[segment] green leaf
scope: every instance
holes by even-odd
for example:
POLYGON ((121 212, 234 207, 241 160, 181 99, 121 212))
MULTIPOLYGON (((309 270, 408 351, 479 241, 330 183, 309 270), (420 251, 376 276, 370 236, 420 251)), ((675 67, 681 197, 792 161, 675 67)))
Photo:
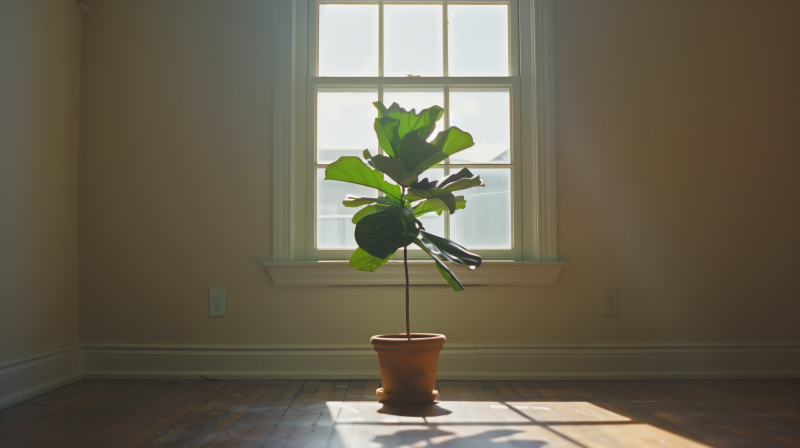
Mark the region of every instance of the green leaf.
POLYGON ((453 126, 444 131, 440 132, 437 136, 431 143, 441 148, 444 154, 449 156, 475 145, 472 136, 468 133, 461 130, 457 127, 453 126))
POLYGON ((439 133, 435 139, 430 143, 416 133, 409 133, 402 137, 399 146, 395 144, 395 158, 400 159, 405 171, 417 175, 445 160, 449 156, 468 148, 474 144, 471 136, 455 127, 453 127, 439 133))
MULTIPOLYGON (((442 154, 440 148, 428 142, 422 137, 415 133, 409 133, 403 137, 400 145, 401 149, 401 155, 397 157, 402 161, 403 167, 408 171, 412 172, 416 171, 418 173, 423 171, 429 166, 419 169, 420 164, 425 161, 436 157, 442 154)), ((439 161, 443 160, 448 156, 443 156, 439 161)))
POLYGON ((422 224, 415 217, 411 209, 396 205, 392 205, 379 212, 366 215, 358 221, 355 231, 355 238, 358 246, 373 256, 383 259, 395 252, 398 248, 406 246, 416 239, 420 231, 418 226, 422 224))
MULTIPOLYGON (((424 198, 441 198, 445 203, 454 205, 453 198, 453 191, 466 189, 478 186, 483 187, 484 185, 478 176, 473 177, 475 178, 462 179, 447 185, 443 188, 433 187, 435 188, 427 189, 409 188, 405 198, 412 201, 424 198)), ((451 213, 453 213, 455 209, 450 209, 451 213)))
MULTIPOLYGON (((439 198, 429 198, 431 199, 426 199, 419 202, 413 207, 414 214, 418 217, 431 212, 436 212, 438 216, 445 210, 449 210, 448 206, 444 201, 439 198)), ((464 209, 466 205, 466 201, 463 196, 455 196, 455 210, 464 209)))
POLYGON ((434 235, 424 231, 419 231, 418 241, 425 246, 427 252, 440 258, 458 265, 466 266, 473 270, 481 265, 482 260, 479 255, 469 252, 462 246, 451 240, 434 235))
POLYGON ((443 116, 443 108, 436 106, 422 110, 418 115, 413 108, 410 112, 393 103, 387 110, 382 102, 374 102, 375 106, 378 110, 378 117, 375 121, 374 128, 378 137, 380 147, 391 157, 402 158, 401 142, 405 135, 412 133, 419 136, 424 140, 432 133, 436 122, 443 116))
POLYGON ((408 201, 399 199, 392 196, 386 196, 384 197, 378 198, 378 203, 382 203, 388 205, 398 205, 403 206, 403 204, 408 201))
POLYGON ((434 181, 430 181, 426 178, 421 181, 414 184, 408 191, 405 197, 409 200, 413 201, 424 198, 436 198, 441 199, 444 204, 448 206, 449 211, 453 213, 458 209, 463 208, 463 206, 459 207, 455 196, 453 196, 452 191, 461 190, 477 186, 484 186, 479 176, 473 176, 469 169, 463 168, 458 172, 441 179, 434 181))
POLYGON ((437 189, 427 190, 423 190, 409 189, 408 193, 405 197, 412 201, 422 198, 439 199, 444 204, 451 213, 455 213, 457 204, 455 196, 451 192, 437 189))
POLYGON ((444 160, 448 157, 456 153, 473 146, 474 142, 471 135, 463 131, 456 127, 452 127, 439 133, 435 139, 430 144, 436 147, 438 151, 429 156, 416 165, 412 171, 420 173, 444 160))
POLYGON ((437 269, 442 276, 455 292, 463 291, 464 287, 457 278, 444 263, 423 244, 420 239, 416 239, 414 243, 424 250, 434 261, 437 269))
POLYGON ((383 174, 379 171, 372 169, 365 164, 360 158, 352 156, 343 156, 328 166, 325 171, 325 180, 334 180, 353 183, 370 187, 375 188, 394 198, 399 201, 401 194, 400 186, 391 184, 383 179, 383 174))
POLYGON ((343 202, 342 202, 345 207, 359 207, 363 205, 371 204, 377 202, 378 198, 365 198, 360 196, 352 195, 348 194, 343 202))
POLYGON ((481 187, 485 186, 479 176, 475 176, 471 178, 466 178, 460 179, 456 181, 441 187, 445 191, 455 191, 467 189, 474 187, 481 187))
POLYGON ((386 208, 388 206, 384 204, 375 204, 377 205, 372 205, 365 207, 357 212, 353 217, 351 221, 353 224, 357 224, 363 217, 373 213, 376 213, 386 208))
POLYGON ((400 123, 399 120, 388 116, 375 118, 374 126, 378 139, 380 148, 384 150, 390 157, 395 157, 395 147, 399 148, 399 138, 397 135, 397 131, 400 123))
POLYGON ((455 275, 449 269, 446 265, 439 260, 434 257, 435 264, 437 269, 443 277, 455 292, 459 292, 464 290, 463 286, 455 275))
POLYGON ((354 268, 361 271, 373 272, 393 257, 394 253, 383 259, 372 256, 360 248, 356 248, 349 260, 349 265, 354 268))
POLYGON ((385 174, 397 183, 407 187, 413 184, 417 181, 417 175, 413 173, 408 173, 404 168, 400 160, 396 158, 392 158, 381 155, 376 155, 369 159, 369 164, 385 174))
POLYGON ((374 103, 379 113, 379 118, 389 117, 398 120, 398 137, 402 138, 406 133, 414 131, 424 138, 430 135, 436 123, 443 115, 444 109, 438 106, 434 106, 422 110, 419 114, 415 113, 415 109, 408 111, 401 107, 395 102, 387 110, 381 101, 374 103))
MULTIPOLYGON (((398 129, 398 135, 402 138, 408 133, 413 131, 425 140, 432 132, 436 123, 443 116, 443 109, 437 106, 434 106, 430 108, 422 110, 418 115, 414 113, 414 109, 407 113, 400 115, 400 125, 398 129)), ((392 106, 396 106, 395 102, 392 106)))
POLYGON ((436 182, 436 188, 452 191, 462 190, 476 186, 484 186, 478 174, 474 176, 467 168, 463 168, 458 172, 450 175, 437 181, 436 182))

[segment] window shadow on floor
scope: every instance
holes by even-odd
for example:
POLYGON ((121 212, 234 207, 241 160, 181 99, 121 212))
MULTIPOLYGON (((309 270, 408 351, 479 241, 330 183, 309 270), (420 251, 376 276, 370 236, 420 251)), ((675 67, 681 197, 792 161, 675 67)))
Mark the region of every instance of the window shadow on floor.
POLYGON ((382 448, 399 448, 414 445, 415 441, 429 441, 431 445, 440 448, 449 448, 480 447, 493 448, 499 445, 516 448, 538 448, 549 445, 546 441, 513 440, 509 439, 522 431, 503 429, 489 430, 466 436, 460 436, 456 433, 433 428, 429 430, 405 430, 386 436, 376 436, 371 443, 382 448))
POLYGON ((452 414, 452 411, 441 407, 436 403, 432 404, 408 404, 386 403, 382 403, 382 405, 377 411, 377 413, 402 417, 433 417, 452 414))
POLYGON ((686 380, 664 381, 441 381, 438 389, 450 392, 441 394, 439 402, 428 406, 360 402, 358 417, 345 408, 337 416, 337 433, 344 436, 342 445, 348 448, 360 446, 395 448, 403 446, 485 447, 537 447, 547 445, 584 447, 595 446, 639 447, 644 446, 716 447, 727 446, 800 446, 800 428, 796 424, 800 416, 800 381, 686 380))

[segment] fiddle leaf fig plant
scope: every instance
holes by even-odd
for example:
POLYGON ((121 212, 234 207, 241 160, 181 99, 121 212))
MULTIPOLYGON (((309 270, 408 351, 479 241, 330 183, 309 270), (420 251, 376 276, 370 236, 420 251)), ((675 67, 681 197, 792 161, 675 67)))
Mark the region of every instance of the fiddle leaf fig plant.
POLYGON ((406 316, 407 332, 410 338, 408 311, 409 287, 407 260, 407 246, 415 244, 434 260, 437 269, 455 292, 465 288, 444 262, 473 269, 480 266, 482 259, 451 240, 427 233, 418 217, 428 213, 440 214, 445 211, 452 214, 466 206, 466 200, 453 192, 484 185, 479 176, 472 174, 466 167, 441 179, 420 178, 423 173, 458 152, 473 146, 472 136, 456 127, 444 130, 429 142, 437 121, 443 116, 443 109, 435 105, 416 114, 414 109, 407 111, 394 102, 388 109, 380 102, 374 102, 379 114, 373 125, 383 154, 371 154, 367 149, 363 153, 364 162, 360 157, 343 156, 326 168, 325 179, 352 183, 374 188, 379 192, 372 198, 348 195, 342 203, 347 207, 363 207, 351 218, 355 226, 355 237, 358 247, 350 258, 349 265, 358 270, 373 272, 392 258, 398 249, 403 248, 406 279, 406 316), (390 178, 394 183, 388 182, 383 176, 390 178))

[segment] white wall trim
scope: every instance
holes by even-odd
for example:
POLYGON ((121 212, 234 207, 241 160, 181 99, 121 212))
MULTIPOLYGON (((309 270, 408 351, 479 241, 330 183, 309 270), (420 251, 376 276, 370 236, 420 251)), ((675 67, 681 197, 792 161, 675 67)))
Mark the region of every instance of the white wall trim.
POLYGON ((279 0, 274 3, 272 46, 272 237, 272 260, 285 261, 296 259, 303 259, 304 243, 293 230, 297 222, 295 209, 304 209, 297 206, 297 180, 298 166, 306 162, 297 159, 304 153, 296 149, 303 146, 304 128, 297 126, 297 122, 304 122, 305 70, 305 29, 303 23, 298 17, 305 17, 305 2, 301 0, 279 0))
POLYGON ((534 0, 532 9, 533 37, 534 106, 533 125, 536 148, 535 152, 536 164, 533 172, 536 177, 536 191, 531 192, 535 199, 535 207, 538 214, 534 224, 537 243, 537 253, 533 260, 544 261, 554 261, 558 259, 557 248, 556 159, 555 62, 554 31, 554 11, 553 0, 534 0))
MULTIPOLYGON (((405 285, 403 261, 393 261, 387 263, 375 272, 358 271, 349 266, 348 261, 290 262, 263 262, 275 286, 372 285, 405 285)), ((456 274, 463 285, 525 285, 554 286, 562 269, 567 264, 563 262, 530 262, 485 260, 479 269, 471 270, 456 268, 456 274)), ((410 260, 408 263, 410 282, 415 285, 449 286, 430 260, 410 260)))
POLYGON ((0 410, 49 391, 84 378, 81 348, 79 344, 75 344, 39 353, 33 356, 11 361, 0 365, 0 410))
MULTIPOLYGON (((736 378, 800 378, 800 344, 770 344, 591 344, 538 345, 524 346, 476 346, 448 344, 442 352, 438 378, 443 379, 657 379, 736 378)), ((344 346, 281 346, 235 347, 184 345, 90 344, 84 345, 85 376, 89 378, 196 378, 202 376, 210 378, 359 379, 378 378, 377 358, 371 347, 366 344, 344 346)))
POLYGON ((523 207, 523 222, 525 226, 523 240, 523 259, 534 261, 554 261, 558 259, 557 249, 556 160, 555 91, 554 14, 552 0, 526 0, 520 2, 520 52, 526 56, 519 59, 525 63, 520 66, 522 115, 525 122, 522 129, 523 158, 522 163, 524 196, 528 198, 523 207))

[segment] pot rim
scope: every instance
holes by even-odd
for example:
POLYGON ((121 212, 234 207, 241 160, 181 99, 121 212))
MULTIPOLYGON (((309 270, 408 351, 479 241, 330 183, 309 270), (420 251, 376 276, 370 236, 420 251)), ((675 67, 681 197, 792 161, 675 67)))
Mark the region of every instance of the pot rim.
POLYGON ((445 335, 441 334, 425 333, 411 333, 411 340, 408 340, 406 332, 401 334, 394 334, 376 335, 371 337, 370 342, 374 345, 391 345, 426 344, 439 342, 444 343, 446 339, 445 335))

